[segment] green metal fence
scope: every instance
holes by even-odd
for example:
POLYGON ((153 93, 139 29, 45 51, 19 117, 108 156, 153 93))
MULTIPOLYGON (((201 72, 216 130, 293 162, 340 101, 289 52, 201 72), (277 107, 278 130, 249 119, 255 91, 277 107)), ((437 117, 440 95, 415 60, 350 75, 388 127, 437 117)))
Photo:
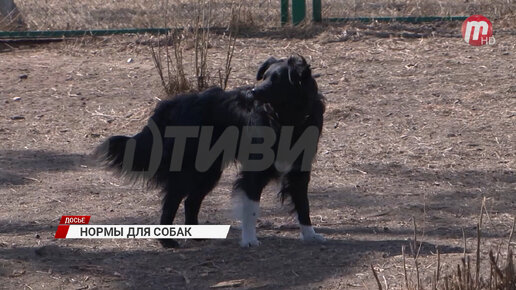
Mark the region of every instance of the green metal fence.
MULTIPOLYGON (((395 21, 402 22, 416 23, 436 21, 464 21, 468 16, 389 16, 367 17, 339 17, 323 18, 322 13, 323 4, 321 0, 312 0, 312 21, 317 22, 347 22, 351 21, 366 22, 378 21, 383 22, 395 21)), ((292 10, 291 19, 293 24, 297 25, 306 19, 306 12, 307 8, 306 4, 306 0, 292 0, 292 4, 291 6, 292 10)), ((281 0, 281 24, 284 25, 289 22, 289 0, 281 0)))
MULTIPOLYGON (((93 0, 79 0, 64 3, 59 0, 38 1, 34 0, 26 0, 19 3, 20 10, 26 18, 28 24, 27 31, 0 31, 0 39, 49 38, 74 37, 88 35, 96 36, 129 33, 165 33, 171 29, 158 27, 187 27, 188 21, 195 16, 195 5, 187 1, 184 7, 173 1, 165 9, 156 1, 140 0, 121 2, 115 5, 99 0, 94 4, 87 4, 93 0), (169 25, 168 20, 174 21, 176 25, 169 25)), ((464 21, 468 16, 451 16, 455 14, 470 13, 479 13, 496 16, 505 6, 489 5, 489 0, 467 1, 445 0, 428 0, 422 2, 418 0, 393 1, 389 0, 313 0, 307 4, 307 0, 244 0, 242 24, 249 23, 258 27, 278 26, 278 19, 282 25, 289 23, 297 25, 306 20, 310 20, 316 23, 323 22, 329 23, 353 21, 360 22, 371 22, 375 21, 386 22, 393 21, 415 23, 434 21, 464 21), (422 3, 435 6, 433 10, 421 11, 414 13, 408 9, 396 11, 385 7, 391 5, 408 4, 422 3), (446 7, 446 12, 438 11, 439 7, 446 7), (362 6, 354 10, 356 3, 362 6), (347 17, 335 17, 341 15, 347 17)), ((226 27, 234 4, 234 0, 209 0, 215 11, 213 24, 218 27, 226 27)))
POLYGON ((14 0, 25 25, 19 27, 9 26, 4 14, 0 15, 0 41, 31 39, 56 39, 64 37, 97 36, 130 33, 148 33, 161 34, 173 29, 196 27, 196 22, 200 15, 205 15, 209 18, 203 26, 209 26, 210 30, 226 31, 231 23, 233 16, 238 16, 238 24, 245 28, 256 27, 265 29, 279 26, 280 18, 280 0, 211 0, 193 1, 189 0, 177 1, 147 0, 118 1, 88 0, 14 0))
POLYGON ((137 34, 141 33, 160 34, 164 34, 168 33, 172 29, 168 28, 137 28, 133 29, 115 29, 93 30, 64 30, 42 31, 0 31, 0 39, 5 38, 11 39, 40 38, 55 38, 70 37, 93 36, 101 36, 121 34, 137 34))

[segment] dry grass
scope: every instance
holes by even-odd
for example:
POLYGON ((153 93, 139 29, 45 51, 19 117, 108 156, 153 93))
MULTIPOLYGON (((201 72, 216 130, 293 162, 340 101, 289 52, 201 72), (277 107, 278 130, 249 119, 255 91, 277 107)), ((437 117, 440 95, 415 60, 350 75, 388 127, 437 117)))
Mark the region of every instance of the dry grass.
MULTIPOLYGON (((436 268, 435 245, 439 246, 443 276, 452 272, 462 257, 461 228, 465 229, 474 270, 474 227, 478 221, 478 200, 483 194, 492 203, 491 220, 483 230, 483 249, 497 248, 492 242, 501 238, 505 243, 516 200, 514 193, 515 152, 514 147, 514 68, 516 37, 509 35, 495 47, 471 48, 459 38, 436 37, 422 40, 382 39, 362 34, 349 40, 327 43, 327 39, 340 37, 346 27, 328 27, 329 32, 312 39, 238 38, 229 87, 254 83, 254 74, 259 63, 271 55, 281 57, 297 51, 309 59, 316 73, 321 73, 318 83, 327 100, 324 131, 311 182, 310 199, 315 225, 330 241, 322 247, 299 244, 295 220, 287 216, 288 208, 279 208, 274 187, 264 193, 261 232, 264 244, 248 252, 237 249, 239 231, 232 231, 228 241, 189 242, 183 250, 169 251, 159 248, 155 241, 111 241, 73 240, 55 241, 53 237, 59 214, 87 213, 95 217, 95 224, 154 224, 159 216, 159 193, 126 186, 104 172, 88 165, 83 158, 106 136, 140 131, 155 105, 159 79, 146 46, 134 45, 144 36, 118 36, 93 40, 71 47, 60 44, 25 49, 4 55, 1 65, 5 118, 0 118, 3 172, 0 190, 7 201, 1 214, 1 264, 7 276, 25 270, 24 275, 5 279, 5 288, 20 289, 27 285, 35 289, 80 288, 142 288, 205 289, 222 281, 246 279, 243 287, 297 289, 364 289, 362 282, 370 289, 377 287, 368 264, 374 262, 382 286, 387 279, 390 289, 402 289, 404 280, 400 250, 412 228, 411 216, 422 216, 421 196, 426 195, 426 227, 418 217, 418 241, 426 241, 419 259, 421 283, 436 268), (49 253, 42 257, 33 253, 50 248, 49 253), (20 81, 18 75, 29 74, 29 79, 20 81), (14 115, 24 116, 25 120, 11 120, 14 115), (504 230, 503 237, 490 229, 504 230), (426 228, 426 237, 419 232, 426 228)), ((229 215, 231 185, 237 173, 229 172, 203 205, 201 220, 214 223, 233 222, 229 215)), ((211 61, 222 64, 226 54, 225 46, 215 42, 210 49, 211 61)), ((193 46, 189 44, 184 56, 189 75, 193 77, 193 46)), ((407 271, 415 268, 407 245, 407 271)), ((489 271, 489 259, 485 259, 481 269, 489 271)))
POLYGON ((482 14, 488 17, 499 18, 512 13, 516 12, 516 6, 514 0, 467 0, 463 1, 447 0, 432 1, 422 0, 390 0, 376 1, 354 0, 352 1, 324 1, 323 10, 324 8, 324 17, 345 17, 368 16, 434 16, 467 15, 482 14))
MULTIPOLYGON (((514 219, 512 228, 507 241, 507 246, 506 250, 502 250, 500 246, 494 252, 491 248, 487 255, 482 255, 482 240, 481 231, 483 224, 483 219, 484 215, 489 216, 486 207, 486 200, 484 197, 481 207, 477 228, 476 247, 475 251, 474 266, 470 255, 466 254, 467 245, 464 237, 464 256, 456 266, 452 270, 447 273, 443 273, 439 249, 436 249, 436 260, 433 264, 435 269, 429 282, 424 282, 421 278, 420 273, 421 269, 433 267, 432 265, 426 266, 421 264, 419 260, 419 253, 422 243, 417 240, 417 229, 415 219, 413 219, 414 225, 414 239, 410 245, 414 267, 409 272, 407 265, 407 259, 404 246, 402 249, 403 265, 402 264, 404 281, 403 282, 404 288, 408 290, 440 289, 449 290, 457 290, 494 289, 499 290, 512 289, 516 289, 516 269, 514 266, 514 256, 511 244, 516 222, 516 218, 514 219)), ((383 286, 373 265, 370 266, 374 277, 377 282, 378 289, 382 290, 383 286)), ((501 241, 497 244, 502 245, 506 242, 501 241)), ((387 281, 385 281, 386 288, 388 288, 387 281)))
MULTIPOLYGON (((239 21, 242 17, 242 3, 238 4, 234 4, 231 8, 230 22, 223 35, 217 38, 226 43, 227 50, 225 61, 217 67, 209 66, 209 50, 211 43, 215 41, 214 36, 211 31, 212 21, 215 13, 211 1, 200 0, 196 2, 195 9, 197 12, 194 18, 187 24, 188 29, 184 29, 177 23, 173 26, 175 29, 157 41, 156 48, 151 45, 151 51, 152 57, 166 95, 170 97, 180 93, 194 91, 201 91, 207 88, 217 85, 224 89, 227 87, 232 68, 231 63, 233 56, 240 23, 239 21), (185 69, 185 63, 183 57, 184 51, 190 47, 193 51, 193 61, 192 68, 185 69), (194 78, 188 78, 187 73, 191 69, 194 73, 194 78)), ((164 2, 167 7, 168 1, 164 2)))
MULTIPOLYGON (((139 27, 163 27, 174 22, 186 27, 196 16, 197 1, 187 0, 169 1, 155 0, 151 1, 143 0, 127 1, 113 0, 109 1, 93 0, 18 0, 17 4, 28 25, 29 29, 49 30, 72 29, 97 29, 139 27)), ((210 26, 227 27, 231 21, 232 7, 237 3, 242 4, 243 9, 241 22, 248 24, 258 24, 262 27, 276 26, 279 22, 279 1, 265 0, 254 1, 248 0, 241 1, 227 0, 210 0, 210 5, 215 12, 211 18, 210 26)))
POLYGON ((10 4, 8 5, 4 3, 0 9, 0 30, 22 30, 25 26, 23 19, 16 5, 16 3, 12 4, 13 3, 6 2, 10 4))
POLYGON ((157 49, 151 46, 151 54, 163 88, 165 92, 168 96, 181 92, 187 92, 191 90, 190 82, 188 81, 184 70, 183 57, 183 33, 180 31, 174 31, 165 36, 166 41, 172 43, 172 50, 168 44, 163 50, 159 40, 157 49))
MULTIPOLYGON (((113 0, 109 1, 93 0, 80 0, 76 1, 68 0, 18 0, 17 4, 27 24, 29 29, 49 30, 72 29, 95 29, 141 27, 162 27, 173 21, 184 26, 196 17, 196 1, 189 0, 167 1, 165 8, 162 0, 149 1, 145 0, 127 1, 113 0)), ((489 17, 514 22, 514 15, 516 11, 516 4, 514 0, 467 0, 463 1, 445 0, 383 0, 367 1, 363 0, 341 1, 323 1, 323 17, 390 16, 438 16, 483 14, 489 17)), ((264 0, 255 1, 213 0, 209 2, 215 12, 212 16, 210 26, 226 27, 231 20, 232 7, 236 3, 242 4, 243 9, 241 22, 244 26, 266 28, 279 26, 280 12, 280 1, 264 0)), ((311 6, 308 0, 308 18, 311 14, 311 6)))

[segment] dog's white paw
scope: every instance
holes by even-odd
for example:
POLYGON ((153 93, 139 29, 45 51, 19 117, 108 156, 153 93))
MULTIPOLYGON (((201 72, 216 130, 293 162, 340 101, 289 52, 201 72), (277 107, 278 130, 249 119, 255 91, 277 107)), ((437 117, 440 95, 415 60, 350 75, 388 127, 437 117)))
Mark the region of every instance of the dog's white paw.
POLYGON ((300 229, 301 231, 300 236, 302 241, 307 242, 314 243, 318 243, 325 242, 326 240, 322 235, 315 233, 315 232, 312 226, 300 225, 300 229))
POLYGON ((313 233, 314 234, 309 234, 305 235, 301 234, 301 239, 303 242, 312 243, 321 243, 326 241, 326 240, 323 236, 319 234, 313 233))
POLYGON ((253 239, 249 240, 241 240, 240 242, 240 246, 244 248, 246 248, 258 246, 260 245, 260 242, 256 239, 253 239))

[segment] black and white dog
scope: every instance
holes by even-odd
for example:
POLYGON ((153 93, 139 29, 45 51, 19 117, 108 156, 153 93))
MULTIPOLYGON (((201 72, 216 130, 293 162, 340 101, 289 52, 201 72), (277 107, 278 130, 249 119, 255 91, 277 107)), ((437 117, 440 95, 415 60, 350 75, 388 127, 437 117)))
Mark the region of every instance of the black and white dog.
MULTIPOLYGON (((242 223, 241 247, 257 246, 256 225, 260 198, 263 188, 273 179, 281 179, 281 199, 291 198, 300 226, 302 241, 325 241, 321 235, 316 234, 311 224, 307 191, 310 178, 311 164, 317 150, 317 145, 322 127, 325 105, 309 66, 302 56, 297 55, 284 59, 269 58, 259 68, 256 79, 262 81, 253 88, 243 88, 230 91, 214 88, 199 93, 179 95, 170 100, 160 102, 146 127, 139 133, 133 136, 112 136, 96 149, 95 155, 112 169, 133 178, 142 178, 164 190, 161 225, 172 224, 180 203, 185 198, 185 224, 198 225, 198 215, 203 199, 216 185, 225 167, 236 160, 241 166, 240 175, 234 186, 236 197, 241 201, 239 212, 242 223)), ((177 247, 177 242, 170 239, 159 240, 164 247, 177 247)))

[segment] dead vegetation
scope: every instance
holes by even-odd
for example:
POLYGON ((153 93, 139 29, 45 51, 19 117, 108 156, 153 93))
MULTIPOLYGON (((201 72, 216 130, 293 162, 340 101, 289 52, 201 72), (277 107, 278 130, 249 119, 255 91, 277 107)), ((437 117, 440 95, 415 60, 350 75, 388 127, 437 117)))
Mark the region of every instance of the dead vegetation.
MULTIPOLYGON (((503 290, 516 289, 516 269, 514 266, 514 256, 511 243, 516 223, 516 218, 513 219, 512 227, 506 245, 506 249, 501 247, 506 241, 499 241, 496 249, 489 249, 488 254, 482 255, 481 253, 488 253, 482 249, 482 237, 483 219, 484 215, 489 216, 486 206, 486 199, 484 198, 481 205, 479 219, 476 227, 477 231, 474 264, 473 266, 471 255, 467 253, 467 245, 465 237, 463 247, 464 251, 463 256, 455 267, 451 267, 447 272, 443 271, 441 263, 441 254, 438 248, 435 249, 435 260, 433 265, 422 265, 419 259, 422 242, 418 242, 417 236, 418 232, 414 216, 413 218, 414 232, 413 239, 409 245, 412 253, 410 260, 414 263, 410 271, 407 268, 407 259, 404 245, 402 248, 403 265, 404 289, 411 290, 439 289, 446 290, 477 290, 488 289, 503 290), (420 271, 423 267, 427 269, 431 267, 435 268, 430 278, 424 282, 421 278, 420 271)), ((389 289, 387 280, 383 277, 384 283, 381 282, 374 266, 371 264, 371 270, 376 281, 379 290, 389 289)))
MULTIPOLYGON (((167 8, 163 9, 163 0, 110 1, 94 0, 48 0, 44 1, 32 0, 20 0, 16 1, 29 29, 34 30, 93 29, 148 27, 163 27, 172 20, 164 15, 173 16, 173 21, 185 25, 197 16, 196 0, 168 1, 167 8)), ((441 1, 405 0, 383 0, 367 1, 361 0, 347 1, 333 0, 323 2, 323 18, 340 17, 381 16, 439 16, 483 14, 489 18, 514 24, 514 16, 516 12, 516 3, 512 0, 469 0, 463 1, 445 0, 441 1)), ((242 5, 241 23, 248 27, 263 29, 279 26, 280 18, 280 1, 264 0, 253 1, 249 0, 238 1, 230 0, 213 0, 209 2, 214 12, 211 25, 215 27, 226 27, 232 14, 232 7, 238 3, 242 5)), ((307 16, 311 16, 311 2, 307 1, 307 16)))
MULTIPOLYGON (((242 3, 232 5, 230 20, 223 33, 217 38, 226 43, 227 51, 224 62, 218 67, 209 67, 210 61, 209 51, 211 44, 214 40, 211 28, 214 13, 211 1, 197 1, 195 8, 197 14, 188 24, 186 29, 177 24, 173 25, 173 29, 166 35, 158 38, 156 48, 151 43, 151 51, 152 57, 166 95, 170 97, 182 92, 199 91, 217 85, 226 90, 232 68, 231 63, 233 56, 241 18, 242 8, 242 3), (188 45, 193 49, 193 78, 188 78, 183 57, 184 52, 188 45)), ((164 10, 167 6, 167 0, 164 4, 164 10)))
MULTIPOLYGON (((107 29, 145 27, 165 27, 172 24, 179 24, 183 27, 187 27, 197 16, 199 11, 199 1, 193 0, 166 1, 162 0, 111 1, 93 0, 82 0, 78 1, 68 0, 48 0, 44 1, 30 0, 18 0, 17 3, 22 14, 26 19, 29 29, 36 30, 90 29, 107 29)), ((240 22, 248 27, 258 26, 265 28, 279 25, 279 1, 261 0, 257 1, 247 0, 240 1, 228 0, 211 0, 206 2, 214 12, 210 17, 210 26, 222 28, 228 26, 234 7, 242 6, 240 22)))
MULTIPOLYGON (((92 224, 154 224, 158 219, 160 193, 128 186, 88 163, 88 154, 105 136, 134 133, 142 128, 155 105, 163 85, 173 92, 198 89, 195 60, 195 24, 190 25, 187 31, 158 37, 132 36, 81 39, 72 42, 14 50, 2 55, 0 69, 1 100, 0 139, 0 193, 5 209, 0 212, 0 284, 13 289, 34 288, 184 288, 201 289, 211 287, 360 289, 380 287, 387 289, 510 289, 514 282, 514 263, 510 253, 512 230, 507 241, 514 215, 515 155, 513 128, 515 124, 515 36, 507 33, 494 47, 470 48, 457 36, 460 24, 411 25, 381 24, 317 27, 309 29, 285 28, 261 36, 228 40, 229 8, 212 0, 212 19, 207 42, 196 44, 199 49, 207 47, 205 74, 213 84, 236 86, 253 84, 257 65, 270 56, 282 57, 298 51, 311 61, 328 106, 318 159, 314 167, 310 192, 314 225, 329 239, 326 245, 311 246, 299 243, 296 222, 287 214, 288 209, 278 207, 274 188, 267 189, 262 200, 263 217, 258 228, 263 245, 245 252, 237 248, 238 230, 231 230, 228 240, 185 243, 182 249, 167 251, 151 240, 72 240, 56 241, 53 237, 60 214, 92 214, 92 224), (484 195, 491 204, 484 206, 483 227, 478 227, 478 205, 484 195), (148 52, 151 46, 159 62, 160 77, 148 52), (406 37, 405 33, 424 34, 424 38, 406 37)), ((31 28, 46 29, 165 26, 164 10, 148 1, 88 1, 47 1, 19 1, 25 9, 42 12, 29 14, 31 28), (50 6, 66 8, 49 10, 50 6)), ((220 224, 232 223, 229 197, 234 176, 230 171, 204 203, 200 220, 220 224)), ((278 26, 279 1, 245 1, 236 26, 241 31, 257 26, 278 26)), ((189 10, 194 1, 173 1, 169 7, 178 10, 177 24, 187 18, 191 24, 197 10, 189 10)), ((372 11, 368 6, 357 6, 356 15, 372 11)), ((456 5, 475 5, 485 2, 469 0, 456 5)), ((510 26, 495 25, 497 30, 510 30, 510 26)), ((337 16, 347 16, 336 8, 331 11, 337 16)), ((402 1, 410 6, 417 1, 402 1)))
MULTIPOLYGON (((282 57, 297 51, 308 58, 315 72, 322 75, 316 80, 327 100, 324 129, 310 188, 310 200, 314 225, 329 241, 323 245, 305 245, 299 242, 296 221, 288 215, 289 208, 279 207, 274 186, 264 191, 259 232, 263 245, 247 252, 238 248, 239 230, 232 229, 228 240, 185 243, 182 249, 167 251, 151 240, 54 240, 55 228, 62 214, 86 214, 92 216, 91 224, 154 224, 159 220, 160 194, 129 186, 87 162, 89 154, 105 137, 118 134, 133 134, 144 126, 162 90, 148 46, 135 44, 144 36, 105 37, 79 45, 58 44, 17 50, 1 55, 0 80, 3 89, 0 124, 0 198, 5 201, 0 217, 0 278, 6 287, 20 289, 27 285, 33 288, 182 288, 203 289, 224 281, 244 280, 239 287, 351 289, 377 288, 370 266, 373 262, 383 288, 404 289, 402 245, 406 246, 407 277, 417 285, 413 252, 418 252, 419 281, 428 289, 437 266, 436 246, 440 256, 440 281, 453 272, 463 256, 462 228, 471 256, 471 267, 474 279, 476 231, 481 198, 487 196, 489 217, 482 230, 481 256, 488 256, 485 250, 492 249, 496 259, 498 239, 506 241, 513 221, 515 198, 514 97, 514 35, 494 47, 470 48, 460 38, 390 39, 362 36, 354 40, 326 43, 324 37, 301 39, 237 38, 229 86, 253 85, 257 66, 270 56, 282 57), (414 236, 414 215, 418 236, 414 236)), ((203 204, 200 219, 202 223, 234 225, 229 196, 236 173, 230 171, 203 204)), ((221 65, 227 54, 227 44, 215 38, 210 51, 211 60, 221 65)), ((190 43, 185 51, 185 67, 193 76, 194 50, 190 43)), ((489 261, 483 258, 482 277, 488 277, 489 261)), ((327 31, 339 36, 345 28, 338 27, 327 31)), ((499 262, 501 272, 505 256, 500 255, 499 262)))
POLYGON ((15 2, 11 0, 7 1, 8 0, 2 0, 0 3, 0 31, 5 30, 7 31, 24 30, 25 26, 23 18, 18 9, 15 2))
POLYGON ((437 1, 415 0, 384 0, 382 1, 324 1, 323 8, 325 17, 345 17, 368 16, 445 16, 462 15, 467 16, 477 14, 482 14, 489 17, 498 19, 516 12, 516 6, 514 0, 469 0, 461 1, 449 0, 437 1))

